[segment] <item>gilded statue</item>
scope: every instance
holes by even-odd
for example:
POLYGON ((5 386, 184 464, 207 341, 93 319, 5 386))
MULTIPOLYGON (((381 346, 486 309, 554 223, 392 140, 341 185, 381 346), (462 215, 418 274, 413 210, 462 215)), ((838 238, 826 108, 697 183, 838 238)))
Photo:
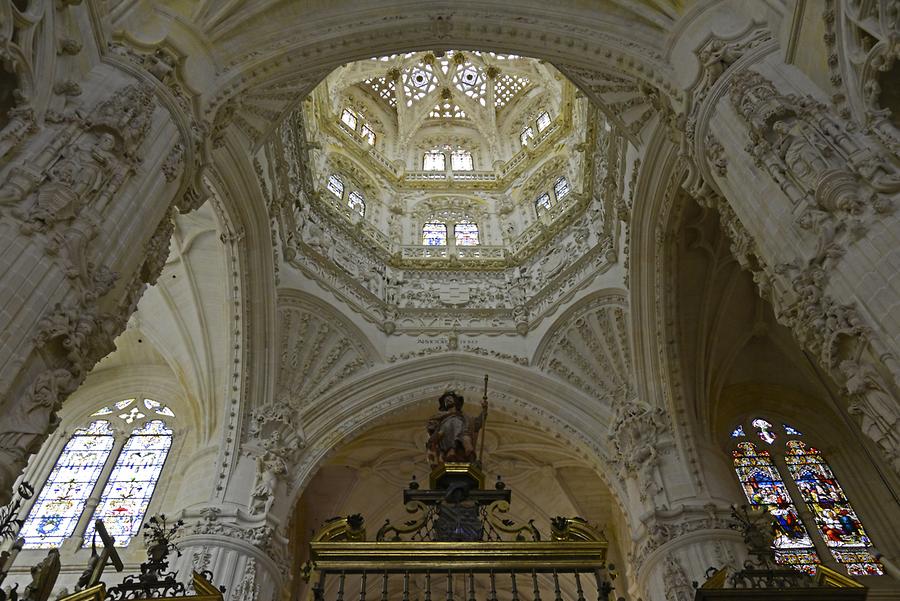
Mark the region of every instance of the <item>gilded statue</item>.
POLYGON ((474 462, 478 460, 476 445, 478 435, 484 424, 487 414, 487 400, 482 400, 482 410, 479 416, 469 416, 462 411, 464 397, 452 390, 443 393, 439 399, 439 411, 428 419, 427 424, 428 437, 427 446, 428 461, 433 468, 448 462, 474 462))

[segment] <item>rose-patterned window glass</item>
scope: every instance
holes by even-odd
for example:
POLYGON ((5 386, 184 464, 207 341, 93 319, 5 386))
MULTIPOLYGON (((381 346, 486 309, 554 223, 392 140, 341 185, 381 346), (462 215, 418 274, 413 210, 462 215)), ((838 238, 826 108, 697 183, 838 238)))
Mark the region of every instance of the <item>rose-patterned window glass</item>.
POLYGON ((357 213, 361 216, 364 216, 366 207, 364 197, 357 191, 353 191, 348 196, 348 205, 351 210, 357 213))
POLYGON ((536 213, 540 215, 547 210, 552 206, 550 197, 548 193, 542 193, 537 197, 535 201, 535 205, 536 213))
POLYGON ((146 511, 172 443, 172 431, 161 420, 152 420, 133 430, 118 458, 104 489, 101 499, 85 531, 84 546, 90 546, 93 537, 95 520, 102 519, 110 535, 114 538, 116 546, 125 547, 140 530, 146 511))
POLYGON ((741 442, 733 452, 734 467, 746 497, 752 506, 765 508, 773 517, 774 545, 777 563, 789 565, 808 573, 815 573, 815 565, 819 562, 811 539, 793 504, 789 493, 768 451, 758 449, 753 443, 741 442))
POLYGON ((339 176, 335 175, 331 175, 327 183, 327 189, 339 198, 343 197, 344 186, 344 182, 339 176))
POLYGON ((114 444, 113 434, 108 421, 99 420, 92 423, 86 428, 76 430, 65 446, 51 473, 36 500, 19 534, 25 541, 25 548, 54 548, 60 546, 64 540, 73 534, 86 502, 94 488, 106 463, 114 444))
POLYGON ((454 231, 455 243, 462 246, 479 245, 478 234, 478 227, 476 223, 463 221, 454 225, 454 231))
POLYGON ((564 176, 560 176, 554 183, 554 193, 557 201, 561 200, 569 194, 570 190, 569 182, 567 180, 564 176))
POLYGON ((426 222, 423 227, 423 244, 430 246, 438 246, 447 244, 447 228, 444 223, 434 222, 426 222))
POLYGON ((797 439, 786 442, 787 447, 785 459, 790 473, 815 521, 819 530, 836 561, 845 565, 850 575, 883 575, 882 567, 868 551, 872 545, 858 517, 821 453, 797 439))

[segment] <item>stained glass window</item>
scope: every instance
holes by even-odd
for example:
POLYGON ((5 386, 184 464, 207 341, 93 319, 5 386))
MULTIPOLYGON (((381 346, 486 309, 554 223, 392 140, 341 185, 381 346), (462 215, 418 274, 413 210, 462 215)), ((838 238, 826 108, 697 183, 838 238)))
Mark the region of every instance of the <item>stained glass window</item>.
POLYGON ((472 171, 474 167, 472 154, 470 152, 463 150, 456 150, 451 153, 451 168, 455 171, 472 171))
POLYGON ((794 428, 786 424, 783 424, 783 427, 786 434, 792 436, 802 436, 802 433, 794 428))
POLYGON ((561 176, 555 181, 554 186, 554 193, 557 200, 558 201, 562 199, 568 195, 570 191, 569 183, 565 177, 561 176))
POLYGON ((772 424, 762 419, 756 419, 752 421, 752 425, 757 429, 760 439, 770 445, 774 443, 777 437, 772 428, 772 424))
POLYGON ((427 171, 441 171, 445 170, 445 154, 441 151, 432 151, 424 153, 423 169, 427 171))
POLYGON ((744 437, 745 433, 742 425, 738 425, 732 432, 731 437, 734 438, 744 437))
POLYGON ((356 191, 352 191, 348 196, 348 205, 351 210, 359 214, 359 215, 364 216, 366 207, 364 197, 360 193, 356 191))
POLYGON ((341 121, 349 127, 350 129, 355 130, 357 125, 358 120, 356 115, 348 109, 344 109, 341 115, 341 121))
POLYGON ((447 245, 447 228, 444 223, 434 222, 426 222, 423 227, 423 244, 431 246, 443 245, 447 245))
POLYGON ((340 199, 343 195, 344 187, 344 182, 339 176, 335 175, 330 175, 327 185, 328 190, 332 192, 336 196, 340 199))
POLYGON ((542 214, 546 210, 550 209, 551 205, 551 201, 550 197, 548 193, 542 193, 536 198, 535 203, 535 208, 538 215, 542 214))
POLYGON ((521 134, 520 138, 522 146, 527 146, 534 137, 534 132, 533 127, 529 126, 524 128, 521 134))
POLYGON ((537 126, 539 132, 543 132, 551 123, 551 119, 549 113, 545 111, 540 114, 537 119, 537 126))
POLYGON ((752 506, 765 508, 773 517, 774 546, 778 563, 790 565, 805 572, 814 573, 818 561, 811 538, 801 520, 782 479, 768 452, 764 450, 759 451, 753 443, 741 442, 733 452, 734 468, 740 481, 746 497, 752 506))
POLYGON ((787 441, 786 460, 791 476, 798 487, 805 503, 813 515, 816 525, 836 560, 845 565, 851 575, 879 575, 883 573, 881 565, 867 551, 871 543, 859 519, 821 453, 816 449, 796 440, 787 441))
POLYGON ((100 502, 84 533, 84 546, 90 546, 94 530, 94 520, 103 519, 106 529, 115 540, 116 546, 123 547, 128 545, 132 537, 139 532, 144 516, 172 443, 172 432, 161 420, 153 420, 134 430, 122 449, 104 489, 100 502))
POLYGON ((462 246, 479 245, 478 234, 478 228, 476 223, 464 221, 456 224, 454 227, 454 231, 455 243, 462 246))
POLYGON ((76 430, 65 446, 19 534, 26 541, 25 548, 56 548, 73 533, 85 504, 97 482, 113 446, 113 433, 107 421, 100 420, 92 423, 86 428, 76 430))

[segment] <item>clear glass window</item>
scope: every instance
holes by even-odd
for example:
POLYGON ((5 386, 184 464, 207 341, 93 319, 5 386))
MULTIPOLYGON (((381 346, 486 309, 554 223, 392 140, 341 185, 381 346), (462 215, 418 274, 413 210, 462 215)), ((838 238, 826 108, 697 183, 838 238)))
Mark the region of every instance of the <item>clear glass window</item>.
POLYGON ((339 198, 343 198, 344 186, 344 182, 339 176, 335 175, 330 175, 327 185, 327 189, 339 198))
POLYGON ((351 210, 364 217, 366 207, 364 197, 357 191, 352 191, 348 196, 348 205, 351 210))
POLYGON ((569 194, 570 190, 569 183, 565 177, 561 176, 555 181, 554 186, 554 193, 557 201, 561 200, 569 194))
POLYGON ((550 197, 548 193, 542 193, 536 198, 535 203, 535 208, 538 215, 551 208, 552 205, 550 197))
POLYGON ((464 150, 458 150, 451 153, 451 166, 453 171, 471 171, 474 169, 472 153, 464 150))
POLYGON ((439 151, 433 151, 424 153, 423 169, 427 171, 441 171, 445 170, 445 156, 443 152, 439 151))
POLYGON ((366 124, 364 124, 361 129, 360 132, 364 140, 370 145, 374 146, 376 139, 375 132, 366 124))
POLYGON ((446 245, 447 243, 447 228, 444 223, 434 222, 426 222, 423 227, 423 245, 433 246, 446 245))
POLYGON ((545 130, 551 123, 551 119, 549 113, 545 111, 540 114, 537 119, 537 123, 538 131, 541 132, 545 130))
POLYGON ((342 113, 341 118, 342 122, 347 125, 350 129, 355 130, 358 122, 358 119, 354 112, 348 109, 344 109, 342 113))
POLYGON ((478 233, 478 227, 476 223, 464 221, 456 224, 454 230, 455 243, 460 246, 470 246, 479 244, 478 233))

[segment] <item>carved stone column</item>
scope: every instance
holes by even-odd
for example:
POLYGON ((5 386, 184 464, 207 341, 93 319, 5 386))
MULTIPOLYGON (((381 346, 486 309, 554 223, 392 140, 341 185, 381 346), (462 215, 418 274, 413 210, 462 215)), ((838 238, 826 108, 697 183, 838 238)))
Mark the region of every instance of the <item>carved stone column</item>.
POLYGON ((173 567, 178 572, 180 581, 189 582, 191 571, 210 571, 215 586, 224 586, 226 601, 251 601, 277 599, 288 579, 286 555, 287 540, 265 521, 251 520, 242 511, 228 513, 217 508, 206 508, 198 516, 188 513, 183 516, 187 523, 186 534, 180 537, 177 543, 182 555, 176 559, 173 567))
POLYGON ((822 99, 826 96, 796 68, 782 63, 769 33, 761 29, 733 41, 710 40, 697 52, 704 69, 692 91, 692 106, 685 125, 685 153, 692 170, 685 187, 704 205, 718 209, 735 254, 744 267, 752 271, 762 294, 771 302, 779 322, 791 329, 800 346, 826 370, 854 403, 854 412, 864 433, 876 444, 896 473, 900 474, 900 406, 897 402, 900 380, 900 280, 895 277, 900 256, 900 216, 895 210, 900 191, 900 161, 881 139, 844 117, 822 99))
POLYGON ((737 568, 743 564, 746 553, 742 535, 734 530, 730 518, 730 507, 711 502, 703 506, 682 506, 674 510, 654 512, 645 522, 645 533, 636 544, 632 560, 635 571, 634 583, 643 598, 671 601, 691 601, 694 597, 693 582, 705 582, 707 571, 713 567, 718 569, 726 566, 737 568))
MULTIPOLYGON (((4 163, 0 173, 0 504, 7 503, 14 480, 57 422, 56 411, 96 362, 113 349, 113 340, 123 329, 146 285, 154 283, 167 257, 174 207, 187 211, 200 203, 196 178, 202 130, 192 118, 192 107, 170 65, 176 60, 162 49, 141 55, 118 43, 84 52, 82 47, 104 38, 92 30, 96 21, 81 13, 62 20, 58 14, 32 33, 36 36, 56 35, 65 40, 62 51, 49 62, 50 72, 36 74, 31 82, 59 81, 52 90, 24 88, 15 114, 0 133, 4 163)), ((60 11, 89 12, 95 8, 62 3, 60 11)))

